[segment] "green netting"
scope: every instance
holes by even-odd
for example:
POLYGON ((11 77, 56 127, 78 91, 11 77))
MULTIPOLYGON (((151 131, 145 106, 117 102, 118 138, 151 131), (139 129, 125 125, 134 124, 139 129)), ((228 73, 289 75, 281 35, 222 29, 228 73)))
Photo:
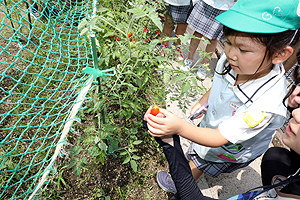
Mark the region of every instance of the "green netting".
POLYGON ((85 0, 59 1, 35 1, 31 4, 24 0, 6 1, 0 0, 0 111, 0 199, 28 199, 37 186, 42 176, 47 174, 54 169, 53 162, 56 156, 61 154, 60 148, 65 142, 64 138, 70 127, 90 85, 92 79, 82 71, 84 67, 93 67, 93 62, 89 39, 80 36, 77 27, 80 20, 93 12, 93 2, 85 0), (38 17, 29 16, 33 7, 38 7, 38 17))

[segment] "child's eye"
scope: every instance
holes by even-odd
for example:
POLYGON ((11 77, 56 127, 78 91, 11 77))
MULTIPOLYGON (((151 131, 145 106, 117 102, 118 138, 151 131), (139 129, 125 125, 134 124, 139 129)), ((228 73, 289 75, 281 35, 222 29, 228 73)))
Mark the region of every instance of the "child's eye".
POLYGON ((239 49, 242 53, 244 53, 249 52, 247 50, 239 49))
POLYGON ((231 45, 231 42, 227 40, 226 43, 229 45, 231 45))

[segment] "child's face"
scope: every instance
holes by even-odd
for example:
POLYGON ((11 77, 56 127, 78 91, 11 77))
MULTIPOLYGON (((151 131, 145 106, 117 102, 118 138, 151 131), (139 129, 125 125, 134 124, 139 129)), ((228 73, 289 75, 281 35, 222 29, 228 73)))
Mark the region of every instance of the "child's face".
POLYGON ((289 122, 289 125, 287 126, 286 131, 283 135, 283 137, 282 139, 284 143, 299 154, 300 154, 300 108, 296 108, 292 113, 293 117, 289 122))
POLYGON ((264 45, 250 38, 245 35, 239 35, 235 36, 228 36, 225 46, 225 53, 230 64, 232 68, 238 75, 238 79, 246 81, 253 79, 253 74, 257 74, 256 78, 261 77, 267 74, 271 71, 272 67, 272 60, 266 57, 261 67, 259 68, 264 57, 266 49, 264 45))

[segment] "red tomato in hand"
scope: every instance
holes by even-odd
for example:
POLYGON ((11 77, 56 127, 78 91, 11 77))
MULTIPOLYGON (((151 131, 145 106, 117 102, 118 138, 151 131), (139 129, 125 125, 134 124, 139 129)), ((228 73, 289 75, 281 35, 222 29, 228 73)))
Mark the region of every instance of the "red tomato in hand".
POLYGON ((151 110, 151 114, 155 116, 159 113, 159 107, 157 106, 152 106, 151 110))
POLYGON ((133 35, 132 34, 130 31, 128 34, 128 38, 129 38, 133 35))

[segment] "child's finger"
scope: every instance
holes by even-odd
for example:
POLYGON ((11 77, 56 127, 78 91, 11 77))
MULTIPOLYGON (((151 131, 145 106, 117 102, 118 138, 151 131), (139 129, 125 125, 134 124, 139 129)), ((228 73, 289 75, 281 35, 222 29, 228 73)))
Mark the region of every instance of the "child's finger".
POLYGON ((148 129, 149 134, 154 137, 163 137, 163 135, 158 135, 153 133, 149 130, 148 129))
POLYGON ((199 115, 194 118, 197 119, 201 118, 204 114, 205 113, 203 113, 199 114, 199 115))
POLYGON ((195 104, 192 108, 190 113, 191 115, 195 113, 201 106, 202 108, 202 106, 199 102, 195 104))
POLYGON ((150 123, 147 123, 148 131, 153 137, 160 137, 164 136, 162 131, 161 130, 156 128, 151 125, 151 121, 150 123))
POLYGON ((146 112, 144 116, 144 120, 147 121, 148 121, 147 115, 150 114, 152 106, 150 106, 146 112))

